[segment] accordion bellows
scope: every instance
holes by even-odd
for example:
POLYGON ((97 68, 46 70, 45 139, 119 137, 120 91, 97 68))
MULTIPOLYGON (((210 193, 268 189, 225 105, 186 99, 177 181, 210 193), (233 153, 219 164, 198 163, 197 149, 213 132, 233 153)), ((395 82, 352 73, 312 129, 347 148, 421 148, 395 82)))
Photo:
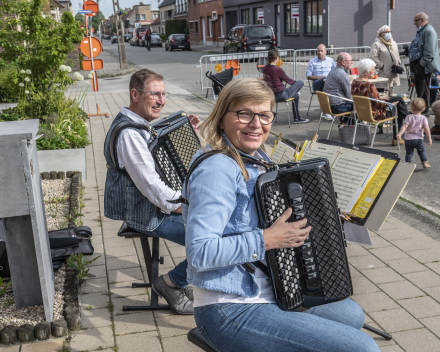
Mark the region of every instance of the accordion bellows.
POLYGON ((290 206, 293 210, 291 221, 298 221, 306 217, 312 229, 305 243, 300 247, 269 250, 266 254, 269 270, 278 304, 283 310, 292 310, 301 306, 307 308, 344 299, 352 295, 352 285, 345 248, 345 241, 336 201, 330 170, 327 159, 322 158, 308 160, 300 163, 279 165, 279 169, 261 175, 257 181, 257 204, 262 228, 270 227, 281 214, 290 206))

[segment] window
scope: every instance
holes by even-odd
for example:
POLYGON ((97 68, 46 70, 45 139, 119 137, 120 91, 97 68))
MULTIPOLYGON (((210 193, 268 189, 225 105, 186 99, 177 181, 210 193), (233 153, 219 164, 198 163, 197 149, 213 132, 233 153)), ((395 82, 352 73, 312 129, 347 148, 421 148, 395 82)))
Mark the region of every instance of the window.
POLYGON ((322 33, 322 0, 311 0, 304 3, 306 7, 306 33, 311 34, 315 34, 322 33))
POLYGON ((195 21, 195 34, 198 34, 199 33, 198 28, 198 21, 195 21))
POLYGON ((264 8, 254 8, 253 11, 253 24, 264 24, 264 8))
POLYGON ((285 7, 285 34, 298 34, 299 32, 299 4, 297 1, 296 3, 286 4, 285 7))
POLYGON ((145 14, 141 14, 140 17, 141 20, 145 20, 145 14))
POLYGON ((207 16, 208 28, 208 37, 212 37, 212 25, 211 16, 207 16))
POLYGON ((136 20, 140 20, 140 15, 137 15, 136 18, 136 20))
POLYGON ((241 12, 241 24, 250 24, 250 10, 248 9, 242 9, 241 12))
POLYGON ((194 31, 194 21, 189 21, 189 29, 190 33, 192 31, 194 31))
POLYGON ((224 37, 224 33, 223 20, 223 15, 219 15, 220 31, 221 37, 224 37))

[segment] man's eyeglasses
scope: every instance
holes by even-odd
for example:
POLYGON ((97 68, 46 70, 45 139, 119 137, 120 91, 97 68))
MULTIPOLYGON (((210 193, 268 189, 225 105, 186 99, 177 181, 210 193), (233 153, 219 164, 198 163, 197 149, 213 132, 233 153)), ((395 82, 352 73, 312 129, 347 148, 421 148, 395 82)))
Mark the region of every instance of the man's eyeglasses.
POLYGON ((424 20, 422 18, 418 18, 420 19, 414 20, 414 23, 416 23, 420 20, 424 20))
POLYGON ((166 100, 170 95, 170 93, 168 92, 150 91, 148 91, 137 89, 136 90, 144 92, 150 93, 150 96, 155 100, 165 99, 166 100))
POLYGON ((244 124, 250 124, 256 116, 258 116, 262 125, 267 125, 271 124, 274 119, 277 113, 269 111, 265 111, 260 113, 254 113, 253 111, 245 110, 231 111, 233 110, 226 110, 230 112, 236 113, 239 121, 244 124))

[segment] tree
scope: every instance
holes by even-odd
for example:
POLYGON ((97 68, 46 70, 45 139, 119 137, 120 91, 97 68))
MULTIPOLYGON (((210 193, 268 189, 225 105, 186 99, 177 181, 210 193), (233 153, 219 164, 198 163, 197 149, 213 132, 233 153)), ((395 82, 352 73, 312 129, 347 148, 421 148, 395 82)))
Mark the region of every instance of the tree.
POLYGON ((85 23, 85 19, 83 15, 79 13, 77 15, 76 13, 75 20, 82 22, 80 23, 84 25, 85 23))
POLYGON ((18 72, 27 69, 31 70, 31 83, 34 88, 44 93, 61 82, 64 76, 59 69, 60 65, 66 64, 68 53, 72 52, 75 46, 74 42, 81 38, 85 31, 81 27, 80 23, 74 19, 72 14, 64 11, 61 23, 57 23, 50 15, 45 14, 42 5, 43 0, 18 1, 14 0, 0 0, 0 13, 16 13, 16 18, 5 17, 0 20, 0 46, 4 50, 0 55, 6 62, 15 62, 17 71, 10 79, 15 83, 18 83, 18 72), (21 26, 21 32, 16 29, 21 26))
POLYGON ((99 26, 102 22, 102 20, 105 20, 105 16, 103 15, 101 11, 99 11, 96 15, 92 17, 92 26, 96 32, 97 31, 99 30, 99 26))

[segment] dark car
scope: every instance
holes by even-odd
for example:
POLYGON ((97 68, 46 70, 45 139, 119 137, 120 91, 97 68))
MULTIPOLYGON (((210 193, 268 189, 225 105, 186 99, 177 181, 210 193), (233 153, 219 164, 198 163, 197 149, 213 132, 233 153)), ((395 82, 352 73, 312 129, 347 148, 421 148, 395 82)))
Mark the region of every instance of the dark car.
POLYGON ((159 35, 155 34, 152 34, 151 37, 151 46, 153 47, 157 46, 158 47, 163 47, 162 40, 159 35))
POLYGON ((118 37, 116 36, 112 36, 111 40, 111 44, 118 43, 118 37))
POLYGON ((125 42, 129 42, 132 37, 132 35, 131 34, 128 34, 124 35, 124 40, 125 42))
POLYGON ((168 51, 168 50, 172 51, 175 49, 187 50, 191 50, 190 45, 189 36, 188 36, 184 34, 173 34, 168 37, 168 38, 165 43, 165 50, 168 51))
POLYGON ((268 25, 238 25, 233 27, 226 38, 224 44, 224 53, 232 53, 239 52, 237 53, 248 52, 265 51, 276 48, 276 38, 272 27, 268 25))

